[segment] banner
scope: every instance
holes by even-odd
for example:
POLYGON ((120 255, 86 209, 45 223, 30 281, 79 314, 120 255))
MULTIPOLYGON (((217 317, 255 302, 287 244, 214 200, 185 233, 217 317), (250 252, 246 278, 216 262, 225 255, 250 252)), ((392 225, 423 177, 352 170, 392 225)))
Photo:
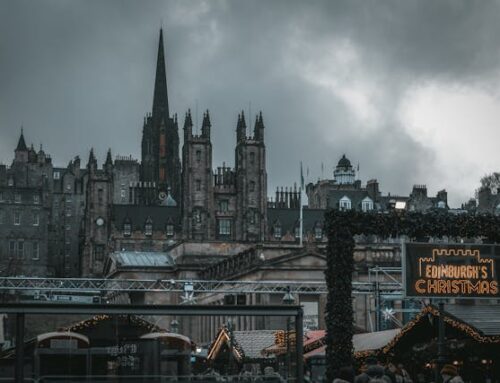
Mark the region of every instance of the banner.
POLYGON ((454 244, 410 243, 405 243, 403 250, 403 283, 406 297, 465 298, 500 298, 498 279, 500 256, 500 246, 494 245, 454 244))

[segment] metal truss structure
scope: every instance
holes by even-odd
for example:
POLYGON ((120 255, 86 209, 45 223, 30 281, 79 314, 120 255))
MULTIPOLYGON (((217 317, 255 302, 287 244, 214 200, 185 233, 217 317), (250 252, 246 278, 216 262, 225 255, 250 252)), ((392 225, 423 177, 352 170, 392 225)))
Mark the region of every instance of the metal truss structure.
MULTIPOLYGON (((301 294, 318 295, 327 293, 327 287, 325 281, 225 281, 203 280, 164 280, 104 279, 56 278, 5 277, 0 279, 0 292, 14 294, 35 292, 42 293, 49 292, 63 294, 90 294, 103 296, 131 292, 154 292, 158 293, 171 292, 190 292, 194 294, 211 293, 236 294, 241 293, 264 294, 282 294, 287 291, 293 294, 301 294)), ((379 292, 394 293, 401 292, 401 283, 396 281, 378 282, 376 287, 373 282, 353 282, 353 294, 373 294, 375 286, 379 292)))

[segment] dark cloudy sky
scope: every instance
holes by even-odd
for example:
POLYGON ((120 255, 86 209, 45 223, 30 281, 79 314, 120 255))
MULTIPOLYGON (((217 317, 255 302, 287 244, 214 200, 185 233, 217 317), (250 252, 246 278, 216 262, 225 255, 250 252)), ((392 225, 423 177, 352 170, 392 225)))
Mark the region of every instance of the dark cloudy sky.
POLYGON ((500 169, 499 131, 500 113, 500 3, 496 1, 451 0, 337 1, 244 0, 236 1, 0 0, 0 161, 10 164, 21 124, 28 142, 42 144, 58 166, 64 166, 76 154, 86 160, 93 145, 102 161, 109 146, 115 154, 140 156, 140 140, 143 115, 151 110, 158 35, 161 24, 165 29, 168 85, 171 111, 183 116, 188 107, 201 118, 204 109, 211 110, 215 167, 225 162, 234 165, 235 124, 239 110, 263 111, 266 130, 269 194, 278 185, 289 185, 298 180, 300 160, 308 169, 311 182, 321 176, 321 162, 325 164, 324 177, 331 177, 333 167, 344 152, 360 170, 360 179, 378 178, 383 192, 408 194, 413 184, 427 184, 430 194, 446 187, 453 207, 472 197, 482 175, 500 169))

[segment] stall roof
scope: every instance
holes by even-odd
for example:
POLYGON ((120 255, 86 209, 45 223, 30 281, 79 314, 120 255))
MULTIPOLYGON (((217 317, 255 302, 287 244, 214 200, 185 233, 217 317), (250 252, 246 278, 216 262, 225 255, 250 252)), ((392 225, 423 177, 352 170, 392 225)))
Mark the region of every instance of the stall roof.
POLYGON ((236 341, 244 352, 245 357, 251 359, 258 359, 263 357, 260 351, 274 343, 274 336, 275 330, 258 330, 256 331, 233 331, 235 341, 236 341))
MULTIPOLYGON (((355 353, 365 353, 371 351, 375 351, 380 349, 384 347, 398 335, 401 330, 399 328, 389 330, 374 332, 358 334, 354 334, 353 339, 353 345, 355 353)), ((324 345, 305 354, 304 353, 304 358, 308 358, 314 356, 325 355, 326 349, 326 345, 324 345)))
POLYGON ((446 312, 452 315, 463 322, 467 323, 475 328, 485 335, 489 336, 500 335, 500 305, 496 304, 492 304, 484 305, 486 304, 468 305, 446 304, 444 308, 446 312))
POLYGON ((260 352, 267 347, 271 346, 274 342, 276 330, 233 331, 231 332, 224 327, 219 330, 215 340, 208 351, 208 359, 216 359, 218 354, 221 350, 223 344, 227 344, 229 343, 231 335, 234 347, 233 351, 235 355, 239 360, 246 359, 259 359, 271 357, 269 355, 264 355, 260 352))

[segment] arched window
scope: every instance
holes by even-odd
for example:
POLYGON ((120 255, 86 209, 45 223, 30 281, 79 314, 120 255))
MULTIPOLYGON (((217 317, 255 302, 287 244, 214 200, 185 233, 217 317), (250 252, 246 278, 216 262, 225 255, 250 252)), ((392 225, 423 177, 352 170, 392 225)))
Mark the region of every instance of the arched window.
POLYGON ((279 239, 281 239, 282 235, 282 231, 281 224, 279 221, 280 220, 276 220, 273 225, 273 234, 274 238, 279 239))
POLYGON ((151 218, 149 217, 146 222, 145 227, 145 235, 148 236, 152 236, 153 232, 153 222, 151 218))
POLYGON ((317 240, 321 240, 323 236, 323 231, 321 226, 316 226, 314 230, 315 235, 315 239, 317 240))

